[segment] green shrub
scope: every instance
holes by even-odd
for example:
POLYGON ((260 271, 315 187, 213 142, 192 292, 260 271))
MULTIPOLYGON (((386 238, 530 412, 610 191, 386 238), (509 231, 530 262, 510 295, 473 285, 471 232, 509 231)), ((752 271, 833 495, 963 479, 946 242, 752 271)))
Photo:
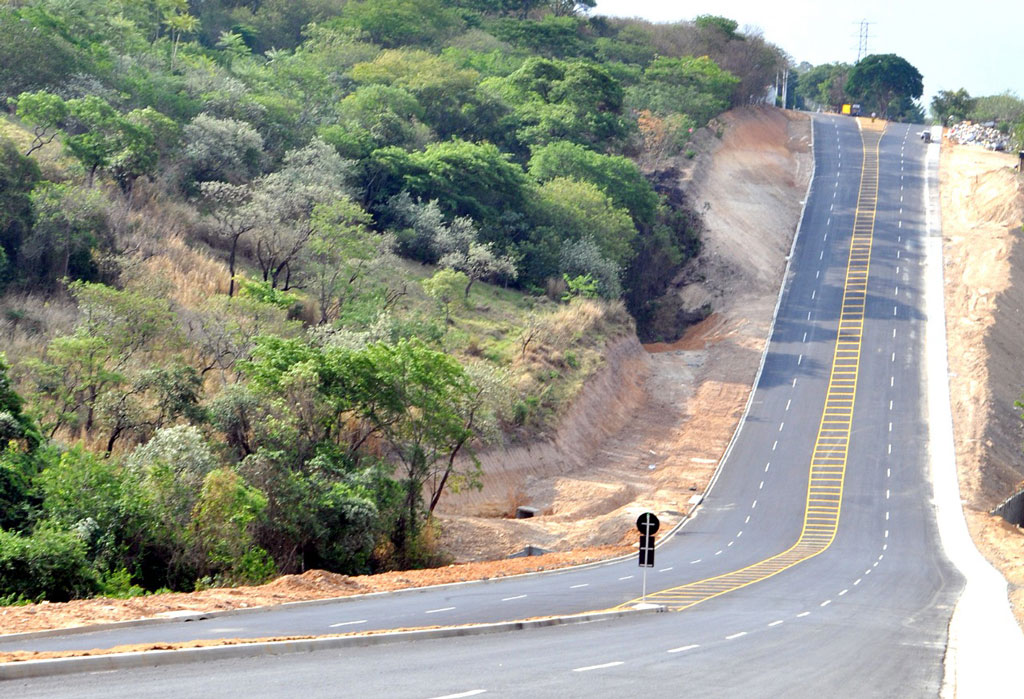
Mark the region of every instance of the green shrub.
POLYGON ((96 573, 87 560, 85 543, 73 533, 59 530, 44 522, 31 536, 0 531, 0 597, 20 596, 34 600, 67 601, 71 599, 95 594, 100 588, 96 573))

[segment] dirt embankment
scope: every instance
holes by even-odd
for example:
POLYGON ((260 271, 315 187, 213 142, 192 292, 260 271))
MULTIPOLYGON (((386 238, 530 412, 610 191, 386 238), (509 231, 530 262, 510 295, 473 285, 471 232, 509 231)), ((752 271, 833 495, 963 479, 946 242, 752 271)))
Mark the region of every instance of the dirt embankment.
POLYGON ((645 509, 659 513, 666 531, 692 508, 691 498, 705 488, 741 414, 763 349, 784 267, 811 172, 810 123, 805 115, 764 108, 735 110, 723 116, 721 139, 710 129, 697 136, 698 157, 674 163, 680 173, 678 185, 705 218, 702 255, 680 274, 670 292, 678 306, 695 310, 709 303, 714 313, 675 343, 648 345, 645 353, 636 343, 623 343, 610 353, 608 367, 581 396, 553 442, 484 454, 485 490, 443 500, 444 542, 460 561, 500 558, 531 544, 549 550, 566 550, 632 541, 636 516, 645 509), (508 519, 518 505, 535 506, 541 515, 528 519, 508 519))
POLYGON ((1020 410, 1013 405, 1024 394, 1024 381, 1019 360, 1024 344, 1024 243, 1020 225, 1024 214, 1024 180, 1012 169, 1017 159, 1006 154, 944 143, 940 167, 950 385, 959 477, 969 528, 980 550, 1007 577, 1016 615, 1024 625, 1024 538, 1020 529, 987 512, 1021 486, 1024 479, 1023 434, 1020 410))
POLYGON ((286 576, 264 586, 142 597, 129 600, 102 599, 0 608, 0 634, 198 611, 242 608, 516 574, 608 558, 631 551, 636 514, 647 509, 659 513, 665 532, 691 509, 690 498, 704 490, 741 414, 762 352, 785 262, 811 172, 810 121, 803 115, 771 109, 742 109, 724 115, 722 138, 710 132, 697 135, 698 157, 679 163, 680 186, 705 214, 704 253, 677 280, 672 292, 683 306, 698 308, 710 302, 715 312, 676 343, 642 348, 636 340, 622 340, 610 349, 606 369, 590 381, 552 442, 484 454, 485 483, 483 491, 443 500, 444 541, 461 561, 492 559, 431 570, 353 577, 310 571, 301 576, 286 576), (564 552, 509 560, 505 557, 529 544, 564 552), (542 514, 526 521, 506 518, 517 505, 535 505, 542 514))

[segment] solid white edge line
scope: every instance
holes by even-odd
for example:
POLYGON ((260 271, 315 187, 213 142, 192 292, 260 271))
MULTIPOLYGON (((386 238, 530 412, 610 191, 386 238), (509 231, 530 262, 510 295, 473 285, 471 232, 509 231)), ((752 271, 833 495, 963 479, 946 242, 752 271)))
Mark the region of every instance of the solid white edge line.
POLYGON ((462 699, 466 697, 476 696, 487 692, 483 688, 454 694, 445 695, 432 698, 435 699, 462 699))
POLYGON ((359 620, 349 621, 332 624, 330 624, 328 628, 337 628, 339 627, 353 625, 367 623, 367 620, 359 620))

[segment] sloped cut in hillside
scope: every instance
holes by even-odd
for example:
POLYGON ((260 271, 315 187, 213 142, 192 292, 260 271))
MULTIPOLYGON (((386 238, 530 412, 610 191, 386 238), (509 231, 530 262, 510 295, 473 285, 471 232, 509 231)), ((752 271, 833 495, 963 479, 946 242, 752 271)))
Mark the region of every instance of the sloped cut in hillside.
POLYGON ((978 548, 1008 580, 1010 599, 1019 623, 1024 624, 1024 531, 988 512, 1024 484, 1024 434, 1019 409, 1013 404, 1024 395, 1024 382, 1019 359, 1024 340, 1024 235, 1020 229, 1024 210, 1024 179, 1012 169, 1017 160, 1009 155, 945 143, 942 150, 941 181, 949 373, 958 469, 966 519, 978 548))
POLYGON ((710 307, 711 315, 674 343, 642 346, 626 339, 610 350, 604 370, 587 386, 552 440, 521 447, 491 450, 483 455, 484 489, 447 496, 438 508, 443 520, 444 543, 458 561, 504 557, 529 545, 556 551, 630 541, 637 514, 645 509, 657 512, 668 529, 691 509, 694 496, 703 492, 733 432, 747 398, 766 338, 779 286, 811 172, 810 123, 805 115, 768 108, 746 108, 722 115, 720 125, 695 136, 698 157, 674 163, 679 187, 705 217, 702 255, 677 277, 665 306, 695 309, 710 307), (519 520, 511 519, 519 505, 535 508, 538 516, 519 520))

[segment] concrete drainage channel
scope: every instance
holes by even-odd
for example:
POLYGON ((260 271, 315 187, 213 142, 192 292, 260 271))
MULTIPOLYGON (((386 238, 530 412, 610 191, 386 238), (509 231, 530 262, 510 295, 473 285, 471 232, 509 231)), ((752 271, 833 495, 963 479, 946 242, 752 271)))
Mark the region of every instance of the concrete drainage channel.
POLYGON ((633 609, 621 610, 464 626, 380 633, 376 634, 248 643, 173 650, 147 651, 12 662, 0 664, 0 681, 32 678, 88 672, 97 672, 264 656, 272 656, 323 650, 374 646, 413 640, 436 639, 490 634, 572 624, 606 621, 629 616, 665 612, 664 606, 639 605, 633 609))

